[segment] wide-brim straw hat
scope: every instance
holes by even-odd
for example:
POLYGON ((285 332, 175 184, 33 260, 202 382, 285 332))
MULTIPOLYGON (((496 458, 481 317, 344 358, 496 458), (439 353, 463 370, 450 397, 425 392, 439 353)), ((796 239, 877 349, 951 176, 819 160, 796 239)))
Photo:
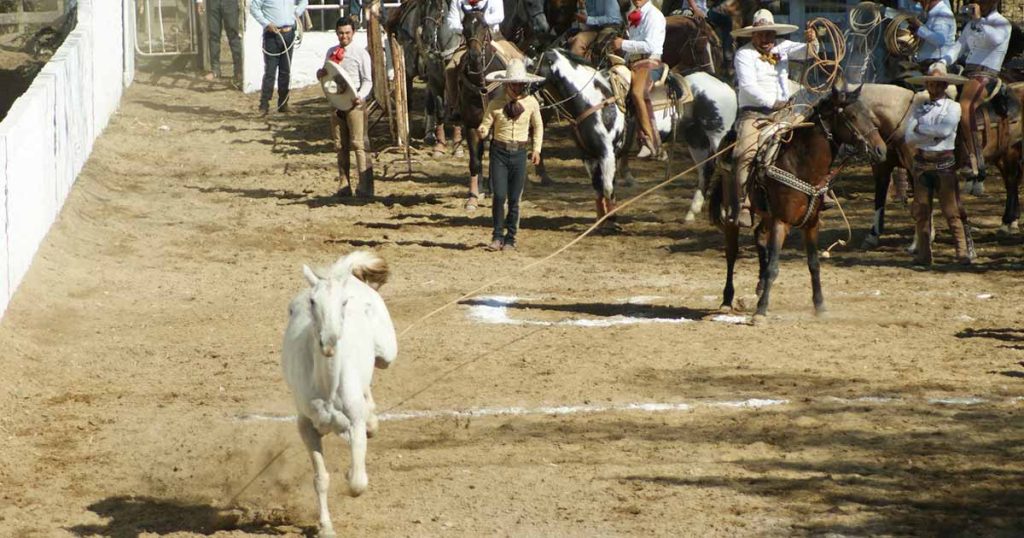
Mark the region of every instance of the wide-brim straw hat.
POLYGON ((906 82, 910 84, 923 85, 929 82, 940 82, 957 85, 966 83, 968 80, 967 78, 959 75, 948 74, 945 63, 941 62, 936 62, 929 67, 927 75, 916 76, 907 78, 906 82))
POLYGON ((544 81, 544 77, 539 76, 527 73, 524 62, 517 58, 511 59, 506 70, 500 70, 486 75, 484 79, 488 82, 513 83, 532 83, 544 81))
POLYGON ((323 67, 328 74, 320 80, 321 87, 327 99, 332 106, 338 110, 346 112, 354 108, 357 97, 355 90, 355 86, 348 73, 341 68, 340 64, 330 60, 327 60, 323 67))
POLYGON ((731 31, 732 37, 748 37, 752 35, 756 32, 769 31, 774 32, 779 35, 783 35, 791 33, 797 30, 797 26, 789 24, 776 24, 772 13, 766 9, 760 9, 754 13, 752 25, 731 31))

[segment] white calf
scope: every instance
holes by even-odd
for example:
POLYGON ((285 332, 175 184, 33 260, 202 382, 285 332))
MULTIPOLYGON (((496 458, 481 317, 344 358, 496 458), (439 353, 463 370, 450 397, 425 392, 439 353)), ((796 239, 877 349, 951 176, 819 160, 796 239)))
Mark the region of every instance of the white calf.
POLYGON ((358 251, 339 259, 323 277, 305 265, 303 272, 311 287, 299 293, 289 305, 290 318, 283 342, 282 362, 285 378, 293 393, 298 413, 298 429, 311 457, 314 470, 314 484, 319 510, 319 536, 323 538, 335 536, 327 505, 329 478, 323 458, 322 436, 334 432, 348 439, 351 449, 351 465, 347 473, 350 495, 357 496, 364 492, 368 484, 365 462, 367 436, 376 433, 378 423, 370 387, 375 366, 387 368, 397 355, 397 338, 387 309, 376 289, 386 280, 388 268, 383 259, 373 253, 358 251))

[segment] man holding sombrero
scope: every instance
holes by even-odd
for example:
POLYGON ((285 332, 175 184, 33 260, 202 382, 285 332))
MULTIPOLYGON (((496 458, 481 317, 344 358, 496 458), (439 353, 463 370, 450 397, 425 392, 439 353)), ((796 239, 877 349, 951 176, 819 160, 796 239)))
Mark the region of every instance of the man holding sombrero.
POLYGON ((914 197, 912 211, 916 224, 917 252, 914 259, 915 264, 930 265, 932 261, 930 236, 933 192, 938 191, 939 204, 955 240, 957 260, 963 264, 970 264, 975 254, 965 211, 959 196, 959 185, 955 170, 955 154, 956 136, 961 114, 960 105, 945 94, 949 84, 962 84, 968 81, 965 77, 947 74, 946 63, 936 62, 929 69, 927 75, 908 78, 907 83, 924 85, 930 100, 921 102, 911 110, 905 129, 905 141, 916 148, 913 166, 914 184, 914 197))
MULTIPOLYGON (((519 220, 519 202, 526 182, 527 148, 530 147, 529 159, 534 165, 539 164, 543 138, 543 123, 540 112, 540 106, 536 98, 526 93, 528 84, 543 81, 543 77, 527 74, 523 60, 512 59, 507 70, 493 72, 484 78, 489 82, 500 82, 504 84, 504 94, 488 103, 479 128, 482 140, 493 130, 493 139, 490 144, 489 161, 489 172, 492 194, 492 220, 493 226, 492 241, 486 248, 490 251, 515 249, 519 220), (508 215, 504 215, 506 199, 508 204, 508 215), (528 145, 532 128, 532 146, 528 145)), ((476 196, 472 189, 476 185, 471 185, 471 198, 476 196)))
POLYGON ((336 35, 340 43, 327 51, 324 67, 317 71, 317 77, 332 107, 330 116, 332 137, 337 154, 339 190, 338 196, 352 196, 350 176, 350 153, 354 152, 359 176, 356 194, 362 197, 372 196, 374 191, 372 165, 366 151, 367 137, 365 104, 372 90, 371 61, 367 51, 363 48, 352 44, 355 28, 353 20, 347 17, 340 17, 336 23, 336 35))
POLYGON ((750 37, 751 41, 736 52, 734 63, 737 80, 739 112, 736 125, 737 143, 733 150, 734 182, 724 182, 725 189, 727 218, 730 222, 746 227, 752 226, 752 218, 748 207, 741 208, 741 197, 758 146, 759 130, 756 125, 757 120, 772 117, 776 112, 788 107, 790 97, 788 63, 790 59, 806 59, 809 50, 816 50, 817 44, 816 34, 810 29, 805 30, 806 43, 799 43, 787 40, 776 41, 777 36, 791 33, 797 30, 797 26, 788 24, 776 24, 770 11, 762 9, 755 12, 752 25, 732 31, 733 37, 750 37))

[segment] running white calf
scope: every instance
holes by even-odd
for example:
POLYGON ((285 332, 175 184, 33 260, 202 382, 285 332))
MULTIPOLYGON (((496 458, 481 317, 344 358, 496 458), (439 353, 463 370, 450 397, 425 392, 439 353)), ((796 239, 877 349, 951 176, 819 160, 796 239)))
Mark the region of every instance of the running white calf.
POLYGON ((371 389, 374 367, 387 368, 397 355, 397 341, 394 327, 385 304, 376 290, 387 278, 388 270, 386 262, 376 254, 358 250, 338 260, 325 275, 319 275, 305 265, 302 272, 311 286, 293 299, 289 307, 289 321, 283 342, 282 363, 285 378, 293 394, 298 412, 298 429, 312 461, 319 514, 319 537, 326 538, 335 536, 327 504, 329 478, 323 458, 322 437, 332 432, 348 439, 351 450, 351 464, 347 474, 350 495, 357 496, 366 490, 368 483, 365 462, 367 438, 376 432, 378 424, 371 389))

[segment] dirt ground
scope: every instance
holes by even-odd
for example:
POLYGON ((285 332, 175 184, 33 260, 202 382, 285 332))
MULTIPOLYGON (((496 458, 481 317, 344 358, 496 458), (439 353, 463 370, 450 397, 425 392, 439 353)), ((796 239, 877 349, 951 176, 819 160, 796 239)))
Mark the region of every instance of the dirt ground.
MULTIPOLYGON (((628 209, 621 234, 590 237, 562 256, 481 294, 519 297, 506 313, 523 324, 481 324, 464 304, 449 308, 402 337, 397 364, 375 377, 375 397, 389 419, 369 448, 370 490, 360 498, 346 497, 347 447, 337 437, 328 442, 333 518, 339 534, 361 536, 1020 536, 1024 531, 1024 329, 1021 325, 1021 238, 996 235, 1003 194, 997 179, 984 199, 968 197, 981 259, 969 270, 953 265, 949 233, 940 227, 937 265, 931 272, 913 269, 904 250, 912 227, 906 208, 893 205, 880 250, 838 249, 822 270, 829 317, 813 317, 806 266, 795 236, 786 250, 767 326, 714 322, 724 277, 720 234, 704 222, 682 222, 696 178, 689 177, 628 209), (628 315, 694 321, 587 327, 557 321, 622 319, 628 315), (535 412, 490 416, 487 409, 590 405, 588 413, 535 412), (634 403, 689 404, 689 409, 653 411, 628 406, 634 403), (435 417, 399 420, 397 413, 435 411, 435 417)), ((303 285, 301 263, 326 264, 356 247, 375 248, 391 262, 394 278, 381 290, 400 331, 426 313, 497 276, 509 274, 571 240, 593 221, 592 193, 565 126, 548 128, 548 152, 557 186, 528 185, 518 253, 488 253, 489 202, 472 214, 461 209, 466 170, 464 159, 424 157, 414 177, 379 181, 374 201, 334 198, 334 158, 319 89, 295 92, 292 114, 258 118, 255 99, 188 76, 142 74, 126 94, 0 325, 0 536, 301 536, 316 532, 311 470, 292 422, 252 417, 288 417, 294 410, 278 365, 287 302, 303 285)), ((859 244, 870 213, 870 184, 862 169, 843 176, 841 194, 859 244)), ((741 294, 751 301, 757 260, 748 238, 738 269, 741 294)), ((624 200, 663 178, 662 163, 637 163, 638 185, 619 192, 624 200)), ((828 216, 822 244, 847 235, 837 214, 828 216)))

